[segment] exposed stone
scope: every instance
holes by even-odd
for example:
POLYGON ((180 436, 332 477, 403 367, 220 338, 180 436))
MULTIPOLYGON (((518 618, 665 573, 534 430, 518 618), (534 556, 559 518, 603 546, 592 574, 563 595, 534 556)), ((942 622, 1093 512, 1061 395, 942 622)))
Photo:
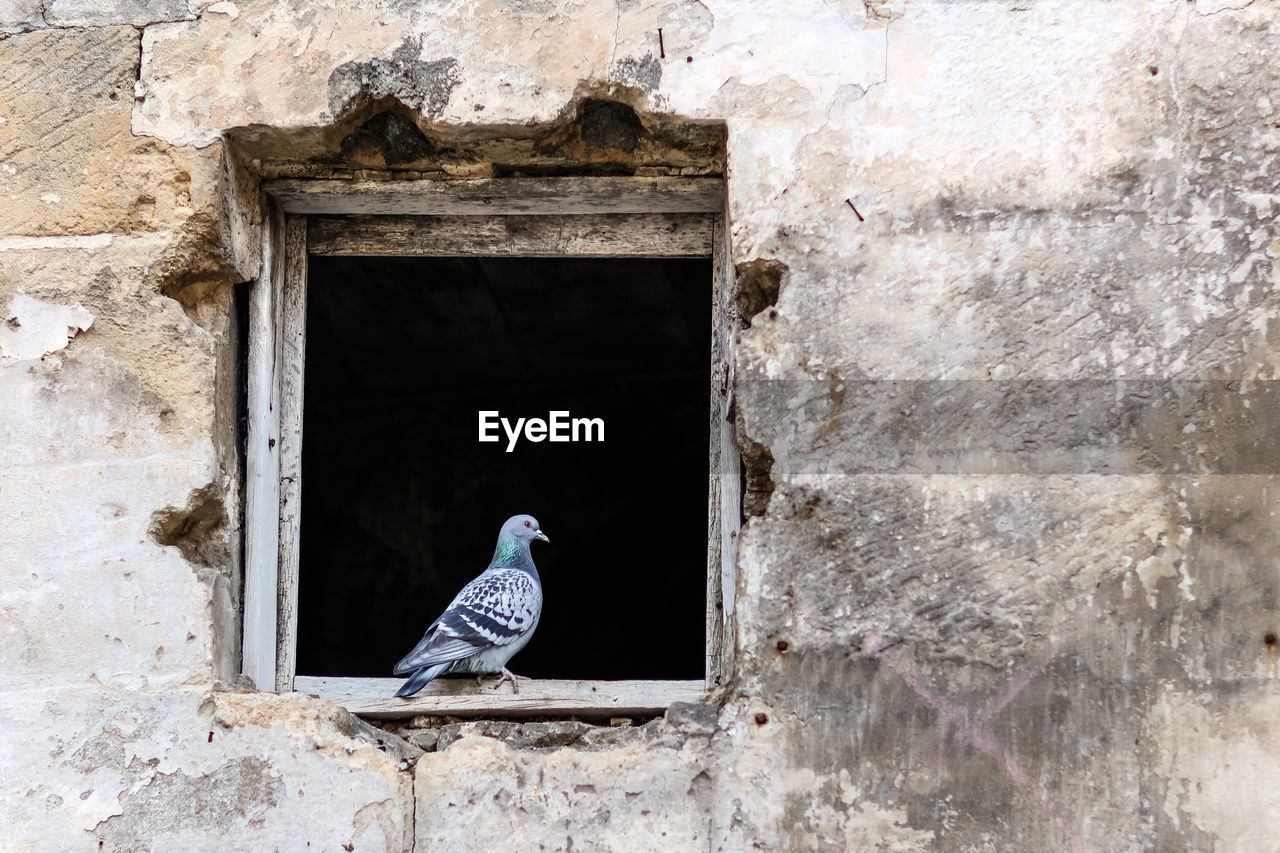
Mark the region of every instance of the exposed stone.
POLYGON ((452 92, 459 82, 456 69, 457 61, 453 56, 430 60, 422 59, 422 38, 407 37, 385 60, 376 58, 366 62, 352 62, 341 65, 332 72, 328 80, 330 115, 338 119, 357 108, 378 100, 389 97, 433 119, 439 116, 447 106, 452 92))
POLYGON ((187 560, 208 567, 224 565, 229 558, 224 541, 211 542, 211 537, 224 528, 228 521, 220 489, 216 484, 210 484, 191 493, 184 508, 169 507, 154 514, 150 533, 160 544, 177 546, 187 560))
POLYGON ((639 58, 625 57, 615 62, 611 70, 612 76, 622 84, 652 92, 660 86, 662 67, 660 62, 654 54, 649 53, 639 58))
POLYGON ((443 752, 463 737, 470 735, 487 737, 502 740, 514 736, 519 730, 519 724, 509 721, 487 720, 455 724, 442 727, 439 732, 436 743, 437 752, 443 752))
POLYGON ((1276 444, 1280 250, 1278 203, 1280 37, 1273 5, 1239 0, 1175 3, 860 1, 437 4, 19 0, 0 11, 0 307, 1 580, 1 767, 0 824, 15 850, 133 849, 576 850, 1259 850, 1280 835, 1274 681, 1280 668, 1276 444), (727 176, 727 260, 735 267, 732 410, 745 470, 734 611, 726 632, 736 664, 714 696, 646 722, 418 720, 375 728, 308 697, 212 691, 237 675, 240 528, 236 284, 259 275, 262 179, 279 176, 396 179, 563 174, 727 176))
POLYGON ((572 745, 580 741, 585 734, 595 728, 586 723, 569 721, 529 722, 521 727, 522 740, 517 748, 554 748, 572 745))
POLYGON ((742 511, 747 518, 762 516, 766 513, 775 485, 772 475, 772 469, 775 461, 772 453, 767 446, 744 436, 740 436, 739 443, 741 448, 745 484, 742 511))
POLYGON ((738 264, 735 269, 737 279, 736 304, 739 321, 745 326, 749 326, 754 317, 764 311, 777 305, 781 287, 781 281, 787 270, 785 265, 773 260, 755 260, 738 264))
POLYGON ((161 22, 187 20, 193 17, 187 0, 45 0, 43 11, 44 20, 51 26, 62 27, 99 27, 125 24, 140 27, 161 22))
POLYGON ((672 704, 668 709, 665 716, 666 723, 674 729, 694 734, 713 734, 717 729, 719 710, 717 706, 708 704, 679 702, 672 704))
POLYGON ((407 741, 425 752, 430 752, 435 751, 437 746, 440 735, 440 729, 431 728, 404 733, 407 741))
POLYGON ((150 231, 174 226, 174 218, 190 201, 190 174, 165 145, 130 134, 130 119, 139 60, 137 31, 130 27, 105 27, 89 29, 50 29, 12 36, 0 42, 0 102, 4 105, 0 136, 0 197, 7 201, 0 210, 0 234, 39 235, 150 231))

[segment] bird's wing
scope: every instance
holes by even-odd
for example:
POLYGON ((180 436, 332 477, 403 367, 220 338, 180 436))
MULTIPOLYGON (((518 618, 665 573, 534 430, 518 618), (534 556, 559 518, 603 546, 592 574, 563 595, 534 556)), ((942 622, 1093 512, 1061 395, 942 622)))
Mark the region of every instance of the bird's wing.
POLYGON ((541 607, 542 593, 536 581, 527 573, 517 569, 501 568, 488 570, 463 588, 418 644, 394 669, 394 674, 406 674, 427 666, 464 659, 488 647, 506 645, 515 641, 534 627, 541 607))

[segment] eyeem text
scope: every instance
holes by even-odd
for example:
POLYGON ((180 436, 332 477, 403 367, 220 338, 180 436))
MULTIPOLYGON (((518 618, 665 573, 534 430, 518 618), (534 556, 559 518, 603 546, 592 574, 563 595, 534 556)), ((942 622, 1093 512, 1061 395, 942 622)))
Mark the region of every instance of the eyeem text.
POLYGON ((522 434, 526 440, 537 443, 545 440, 556 442, 604 442, 604 422, 602 418, 573 418, 568 411, 550 411, 547 419, 535 418, 517 418, 513 423, 495 410, 483 410, 478 412, 480 442, 500 442, 499 428, 506 434, 507 442, 506 452, 512 452, 522 434))

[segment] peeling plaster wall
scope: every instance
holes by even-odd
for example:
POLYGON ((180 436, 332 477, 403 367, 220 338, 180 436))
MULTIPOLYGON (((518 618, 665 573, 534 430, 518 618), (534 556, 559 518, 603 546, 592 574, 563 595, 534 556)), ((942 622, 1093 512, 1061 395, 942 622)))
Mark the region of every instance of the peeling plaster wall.
POLYGON ((1277 849, 1277 541, 1276 421, 1280 44, 1274 5, 1246 0, 969 0, 400 2, 393 1, 9 2, 0 16, 0 395, 1 665, 0 850, 101 849, 523 849, 1251 851, 1277 849), (648 138, 665 116, 725 123, 732 257, 743 285, 735 367, 737 428, 750 470, 736 603, 737 675, 712 708, 685 710, 611 739, 550 741, 470 727, 421 757, 388 734, 386 743, 325 702, 236 692, 239 482, 234 423, 235 284, 257 275, 256 177, 320 162, 330 174, 491 175, 506 155, 538 165, 696 172, 706 166, 648 138), (556 134, 585 95, 626 100, 645 124, 630 135, 556 134))

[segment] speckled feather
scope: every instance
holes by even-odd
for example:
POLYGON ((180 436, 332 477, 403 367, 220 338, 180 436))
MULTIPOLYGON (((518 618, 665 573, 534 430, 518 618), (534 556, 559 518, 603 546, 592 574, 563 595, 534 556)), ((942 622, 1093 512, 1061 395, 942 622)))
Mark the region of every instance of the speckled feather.
POLYGON ((489 569, 466 585, 429 629, 422 642, 395 667, 395 674, 407 674, 421 668, 443 663, 452 663, 447 672, 495 672, 527 641, 538 621, 542 604, 542 591, 539 582, 524 569, 501 567, 489 569), (480 668, 479 664, 489 662, 483 652, 491 647, 501 652, 502 662, 496 666, 480 668))

